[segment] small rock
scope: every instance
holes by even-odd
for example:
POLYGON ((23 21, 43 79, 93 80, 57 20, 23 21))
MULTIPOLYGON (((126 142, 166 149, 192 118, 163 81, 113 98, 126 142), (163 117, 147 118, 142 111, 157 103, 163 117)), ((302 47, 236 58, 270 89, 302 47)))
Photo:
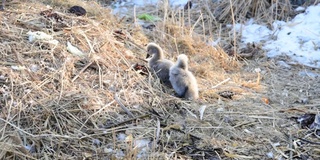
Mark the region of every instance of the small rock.
POLYGON ((105 148, 104 151, 105 153, 109 153, 113 152, 113 149, 109 148, 105 148))
POLYGON ((69 12, 78 15, 76 16, 81 16, 86 15, 87 12, 86 11, 83 7, 79 6, 74 6, 70 8, 69 11, 69 12))
POLYGON ((231 99, 233 98, 231 97, 235 95, 235 93, 231 91, 224 91, 220 92, 217 94, 224 98, 231 99))

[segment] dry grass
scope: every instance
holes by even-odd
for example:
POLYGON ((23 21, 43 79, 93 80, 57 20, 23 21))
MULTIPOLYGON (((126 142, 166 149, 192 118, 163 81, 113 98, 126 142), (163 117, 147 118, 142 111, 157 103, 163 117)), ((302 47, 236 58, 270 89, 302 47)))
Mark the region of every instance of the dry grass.
MULTIPOLYGON (((303 143, 299 146, 291 147, 301 140, 297 138, 316 140, 307 130, 303 130, 290 118, 298 115, 302 112, 319 112, 319 79, 302 79, 296 74, 301 68, 293 68, 291 76, 284 70, 265 58, 255 58, 250 61, 240 61, 226 54, 225 46, 235 45, 230 42, 238 39, 224 27, 226 23, 238 22, 250 12, 255 17, 268 21, 275 18, 275 13, 266 18, 268 12, 266 1, 234 1, 234 13, 237 17, 231 17, 228 9, 229 1, 207 5, 217 10, 211 12, 205 8, 206 4, 199 5, 200 11, 195 9, 188 12, 171 9, 160 4, 155 12, 143 11, 158 15, 162 20, 155 23, 156 28, 152 31, 144 29, 134 24, 134 17, 129 17, 128 23, 111 15, 109 10, 101 7, 94 1, 87 2, 78 0, 66 1, 62 0, 43 1, 39 2, 24 2, 11 4, 7 11, 1 12, 0 51, 1 55, 0 68, 0 105, 1 113, 0 118, 1 134, 0 143, 2 147, 0 154, 0 159, 134 159, 142 153, 135 143, 139 140, 147 140, 152 143, 141 159, 266 159, 266 153, 273 152, 275 158, 281 157, 292 158, 304 155, 314 158, 319 158, 319 151, 314 143, 303 143), (136 63, 147 65, 142 60, 146 56, 145 45, 152 41, 159 43, 165 51, 167 57, 174 60, 178 54, 185 53, 190 57, 190 69, 196 75, 200 88, 200 101, 188 102, 175 97, 172 90, 161 86, 160 82, 151 76, 142 76, 131 68, 136 63), (55 47, 43 41, 29 42, 26 33, 30 31, 42 31, 55 37, 60 43, 55 47), (67 12, 67 8, 75 4, 84 6, 89 14, 85 17, 77 17, 67 12), (56 6, 52 9, 64 20, 59 22, 41 16, 40 12, 48 9, 46 5, 56 6), (80 49, 88 55, 80 58, 68 52, 66 48, 67 40, 80 49), (306 95, 312 100, 309 105, 295 105, 294 101, 306 95), (232 100, 222 98, 217 94, 223 91, 231 91, 235 93, 232 100), (219 47, 213 47, 206 44, 220 38, 219 47), (203 119, 199 119, 199 110, 201 106, 206 106, 203 119), (253 70, 260 67, 263 71, 260 76, 253 70), (266 104, 264 99, 270 100, 270 104, 266 104), (222 18, 225 23, 217 24, 222 18), (291 83, 286 85, 289 76, 291 83), (118 138, 125 134, 125 139, 118 138), (217 15, 219 8, 223 10, 217 15), (278 141, 280 146, 274 146, 278 141)), ((288 9, 282 8, 276 14, 277 18, 286 18, 288 9)))

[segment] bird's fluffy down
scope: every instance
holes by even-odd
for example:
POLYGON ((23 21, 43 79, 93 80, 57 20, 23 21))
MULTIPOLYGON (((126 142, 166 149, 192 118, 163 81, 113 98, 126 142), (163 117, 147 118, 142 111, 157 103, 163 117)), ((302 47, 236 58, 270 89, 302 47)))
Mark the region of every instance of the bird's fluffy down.
POLYGON ((169 80, 169 73, 170 67, 174 64, 173 62, 169 60, 164 58, 163 52, 161 47, 154 43, 149 43, 147 47, 147 51, 148 53, 147 58, 148 56, 152 56, 152 57, 149 61, 149 66, 152 70, 163 83, 168 86, 171 86, 171 84, 169 80))
POLYGON ((178 56, 178 60, 177 61, 170 69, 169 74, 170 78, 169 79, 173 88, 180 98, 181 97, 191 100, 194 100, 199 98, 198 87, 196 79, 192 73, 188 70, 188 59, 186 55, 182 54, 178 56))

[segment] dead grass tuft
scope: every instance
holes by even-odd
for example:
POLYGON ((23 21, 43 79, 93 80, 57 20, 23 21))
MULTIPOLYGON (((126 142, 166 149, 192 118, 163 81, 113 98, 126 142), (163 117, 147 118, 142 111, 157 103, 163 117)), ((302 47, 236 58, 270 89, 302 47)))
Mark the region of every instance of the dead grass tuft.
POLYGON ((219 22, 225 22, 231 24, 233 20, 231 16, 232 15, 231 10, 233 10, 233 15, 235 15, 234 20, 235 19, 237 23, 240 22, 245 19, 254 17, 257 21, 265 21, 272 22, 275 20, 285 20, 292 12, 292 8, 291 4, 289 0, 272 1, 266 0, 256 1, 252 0, 246 1, 237 0, 233 1, 223 0, 225 1, 211 3, 210 9, 211 7, 216 9, 212 10, 212 15, 214 15, 219 22))

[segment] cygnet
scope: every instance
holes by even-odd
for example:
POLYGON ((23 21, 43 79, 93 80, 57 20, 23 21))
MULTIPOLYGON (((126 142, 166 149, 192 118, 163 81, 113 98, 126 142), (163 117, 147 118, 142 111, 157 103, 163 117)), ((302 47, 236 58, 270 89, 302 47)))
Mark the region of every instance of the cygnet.
POLYGON ((173 66, 174 63, 173 62, 169 60, 164 58, 164 56, 162 48, 158 45, 154 43, 149 43, 147 46, 147 57, 148 59, 151 55, 152 57, 148 63, 150 68, 155 72, 158 78, 166 85, 170 87, 171 87, 171 84, 169 80, 169 70, 171 66, 173 66))
POLYGON ((191 100, 195 100, 199 98, 199 91, 196 79, 194 75, 188 70, 188 57, 184 54, 180 54, 178 57, 177 61, 170 69, 169 74, 170 78, 169 79, 175 91, 178 95, 181 98, 185 98, 191 100))

